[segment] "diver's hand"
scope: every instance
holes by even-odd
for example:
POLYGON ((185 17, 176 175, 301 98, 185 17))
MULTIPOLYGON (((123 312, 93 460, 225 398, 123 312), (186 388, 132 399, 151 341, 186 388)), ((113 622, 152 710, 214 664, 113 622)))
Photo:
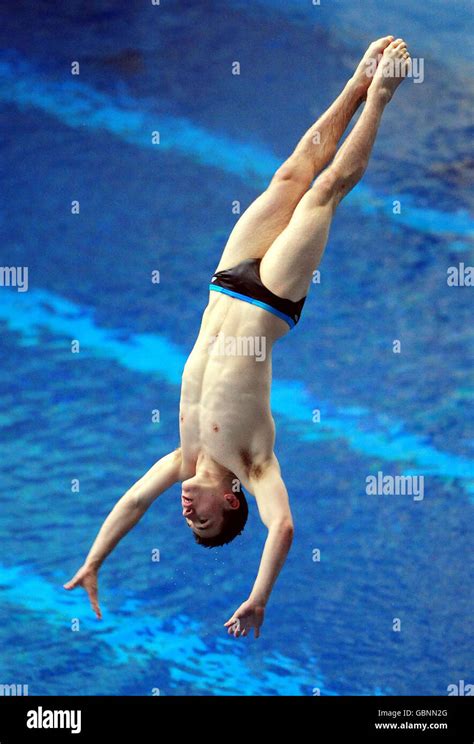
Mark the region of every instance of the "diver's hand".
POLYGON ((102 614, 98 602, 98 569, 93 566, 84 564, 70 581, 62 586, 67 590, 71 590, 79 586, 83 587, 89 598, 91 606, 95 613, 98 619, 102 619, 102 614))
POLYGON ((240 606, 232 616, 224 625, 228 630, 228 634, 233 635, 235 639, 240 636, 246 637, 253 627, 254 635, 257 639, 260 634, 260 628, 264 620, 264 605, 256 603, 254 600, 248 599, 240 606))

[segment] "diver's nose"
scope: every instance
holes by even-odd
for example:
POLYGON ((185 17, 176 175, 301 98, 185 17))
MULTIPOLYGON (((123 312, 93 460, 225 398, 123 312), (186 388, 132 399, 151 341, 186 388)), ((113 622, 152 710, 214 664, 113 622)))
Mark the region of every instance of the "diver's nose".
POLYGON ((193 511, 192 507, 190 506, 184 506, 182 512, 183 516, 188 518, 192 515, 193 511))

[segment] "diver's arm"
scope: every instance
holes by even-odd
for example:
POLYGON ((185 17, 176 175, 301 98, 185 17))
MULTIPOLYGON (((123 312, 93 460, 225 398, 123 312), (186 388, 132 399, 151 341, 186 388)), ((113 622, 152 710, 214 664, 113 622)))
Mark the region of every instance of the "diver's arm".
POLYGON ((97 600, 97 573, 102 563, 124 536, 133 528, 156 498, 180 479, 181 469, 181 450, 177 449, 159 460, 148 472, 127 491, 116 504, 105 520, 87 556, 83 565, 72 579, 63 586, 67 589, 73 589, 77 586, 82 586, 87 591, 93 608, 99 619, 101 615, 97 600))
POLYGON ((276 580, 286 559, 292 543, 293 535, 293 522, 290 509, 287 490, 280 473, 278 462, 274 456, 259 479, 251 482, 253 492, 256 498, 260 516, 268 531, 256 580, 249 597, 225 624, 231 634, 235 637, 239 635, 246 635, 254 627, 255 638, 259 636, 259 629, 263 621, 265 608, 276 580))
POLYGON ((162 458, 153 465, 150 470, 127 491, 116 504, 104 522, 85 560, 85 565, 94 565, 97 569, 118 543, 135 525, 158 496, 177 482, 179 478, 181 459, 181 451, 178 449, 162 458))
POLYGON ((291 546, 293 537, 293 523, 286 486, 281 476, 279 464, 275 456, 264 472, 263 476, 252 484, 260 516, 268 531, 257 576, 250 597, 259 603, 267 603, 274 584, 284 563, 291 546))

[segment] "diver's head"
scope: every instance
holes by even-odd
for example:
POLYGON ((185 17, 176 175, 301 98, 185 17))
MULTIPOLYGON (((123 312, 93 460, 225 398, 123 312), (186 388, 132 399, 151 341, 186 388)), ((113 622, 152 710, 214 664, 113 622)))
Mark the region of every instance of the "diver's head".
POLYGON ((182 513, 188 525, 192 529, 196 542, 209 548, 223 545, 230 542, 243 531, 248 515, 248 505, 238 479, 230 471, 220 472, 218 467, 214 470, 206 469, 198 472, 192 477, 183 482, 181 499, 182 513))

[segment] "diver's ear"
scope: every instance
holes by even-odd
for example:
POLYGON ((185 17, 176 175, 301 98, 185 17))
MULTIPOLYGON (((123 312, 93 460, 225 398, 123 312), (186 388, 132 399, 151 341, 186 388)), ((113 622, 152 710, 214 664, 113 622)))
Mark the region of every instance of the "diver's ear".
POLYGON ((228 504, 231 509, 237 509, 240 507, 240 503, 239 499, 236 494, 232 492, 229 492, 225 494, 225 498, 228 504))

